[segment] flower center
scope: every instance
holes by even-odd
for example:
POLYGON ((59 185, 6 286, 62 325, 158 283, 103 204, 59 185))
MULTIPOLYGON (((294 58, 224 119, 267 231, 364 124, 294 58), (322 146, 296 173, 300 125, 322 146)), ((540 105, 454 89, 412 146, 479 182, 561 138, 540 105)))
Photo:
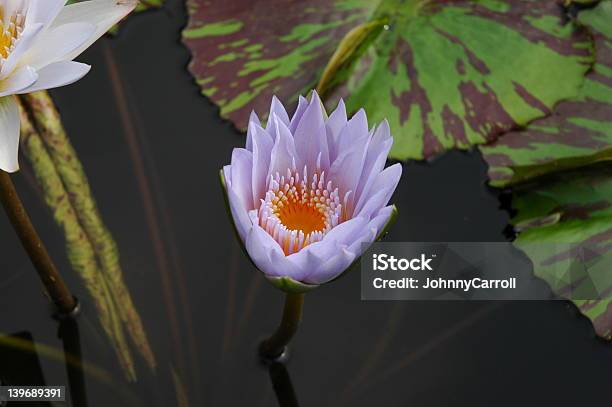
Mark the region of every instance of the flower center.
POLYGON ((278 173, 271 175, 268 184, 268 189, 259 209, 259 225, 265 230, 279 243, 286 255, 297 252, 308 245, 321 240, 327 232, 344 220, 342 210, 338 188, 334 188, 332 181, 325 182, 325 173, 315 173, 308 179, 306 166, 303 172, 287 170, 286 175, 282 176, 278 173))
POLYGON ((25 16, 18 12, 13 14, 7 25, 4 16, 4 11, 0 9, 0 56, 5 60, 15 47, 15 45, 20 36, 23 29, 23 25, 25 20, 25 16))

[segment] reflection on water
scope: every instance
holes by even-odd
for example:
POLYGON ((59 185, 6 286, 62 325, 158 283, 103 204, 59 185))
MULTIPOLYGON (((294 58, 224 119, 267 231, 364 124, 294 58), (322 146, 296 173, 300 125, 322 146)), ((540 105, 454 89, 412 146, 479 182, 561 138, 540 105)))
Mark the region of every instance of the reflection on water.
POLYGON ((297 407, 299 406, 294 388, 288 371, 284 363, 276 362, 272 362, 268 367, 270 378, 280 407, 297 407))
MULTIPOLYGON (((27 349, 27 344, 33 344, 33 339, 30 332, 20 332, 0 338, 0 385, 7 386, 25 384, 33 386, 44 386, 45 382, 44 377, 38 356, 32 349, 27 349), (9 344, 26 344, 26 347, 12 346, 9 344)), ((48 407, 52 405, 47 402, 31 402, 27 405, 39 407, 48 407)), ((0 406, 9 406, 9 404, 0 402, 0 406)))
POLYGON ((63 344, 63 348, 66 361, 66 367, 68 379, 68 384, 69 394, 72 405, 83 407, 87 407, 86 387, 83 368, 82 367, 82 351, 78 323, 74 318, 64 318, 59 322, 58 335, 63 344), (74 360, 74 364, 69 362, 74 360))
MULTIPOLYGON (((187 72, 188 52, 176 43, 185 19, 182 0, 169 0, 165 10, 140 14, 124 24, 118 39, 99 42, 80 59, 95 66, 90 74, 77 84, 53 92, 71 138, 87 172, 102 215, 119 246, 123 271, 159 363, 155 373, 151 373, 143 360, 136 359, 139 381, 128 385, 95 315, 95 308, 64 255, 64 242, 36 188, 26 161, 14 180, 42 237, 84 309, 76 321, 54 321, 35 274, 4 217, 0 215, 0 334, 0 375, 3 380, 69 386, 73 405, 90 407, 123 406, 192 406, 256 406, 295 405, 308 406, 437 406, 594 405, 608 395, 607 386, 612 380, 612 349, 594 338, 591 326, 560 301, 552 303, 506 303, 490 311, 490 303, 361 302, 358 275, 352 274, 306 296, 303 323, 292 345, 292 356, 287 366, 264 367, 257 361, 256 348, 261 339, 277 326, 284 297, 256 273, 235 242, 218 186, 218 170, 229 161, 232 147, 244 145, 243 137, 218 118, 218 110, 203 98, 187 72), (109 54, 121 79, 121 93, 111 85, 109 54)), ((408 163, 394 200, 401 211, 389 241, 501 241, 508 217, 495 195, 484 187, 486 168, 477 154, 452 152, 431 163, 408 163)))

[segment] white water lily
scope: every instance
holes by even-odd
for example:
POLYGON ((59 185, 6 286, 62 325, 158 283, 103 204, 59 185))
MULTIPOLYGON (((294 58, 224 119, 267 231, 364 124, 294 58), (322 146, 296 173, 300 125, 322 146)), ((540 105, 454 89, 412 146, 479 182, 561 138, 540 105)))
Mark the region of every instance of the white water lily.
POLYGON ((0 171, 13 172, 18 170, 18 151, 20 122, 19 109, 14 96, 67 85, 81 79, 90 69, 90 65, 72 61, 113 26, 135 8, 137 0, 90 0, 65 6, 68 0, 0 0, 0 171))

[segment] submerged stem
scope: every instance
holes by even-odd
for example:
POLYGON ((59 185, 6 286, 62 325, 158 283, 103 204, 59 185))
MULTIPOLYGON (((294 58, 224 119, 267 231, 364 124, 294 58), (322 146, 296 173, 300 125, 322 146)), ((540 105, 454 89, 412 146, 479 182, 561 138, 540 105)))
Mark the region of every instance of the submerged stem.
POLYGON ((11 223, 22 244, 40 277, 49 295, 61 313, 67 315, 74 311, 77 302, 68 289, 59 273, 34 227, 19 197, 9 174, 0 169, 0 200, 11 223))
POLYGON ((282 355, 286 347, 297 331, 301 320, 304 297, 304 293, 287 293, 281 322, 274 334, 262 342, 259 349, 260 356, 269 360, 273 360, 282 355))

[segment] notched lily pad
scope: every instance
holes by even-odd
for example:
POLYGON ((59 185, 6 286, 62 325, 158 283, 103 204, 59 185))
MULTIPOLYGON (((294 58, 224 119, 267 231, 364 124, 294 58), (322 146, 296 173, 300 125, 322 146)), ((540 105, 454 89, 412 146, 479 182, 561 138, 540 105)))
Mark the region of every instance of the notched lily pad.
POLYGON ((509 133, 491 145, 480 148, 489 166, 489 176, 493 186, 505 186, 522 182, 553 172, 575 168, 612 159, 612 1, 606 0, 593 9, 582 10, 578 16, 578 22, 586 27, 591 33, 595 46, 596 62, 592 70, 588 73, 577 97, 559 104, 550 117, 535 121, 524 130, 509 133))
POLYGON ((607 339, 612 339, 612 252, 612 168, 601 166, 580 172, 559 175, 549 182, 514 192, 513 206, 518 212, 512 223, 520 225, 521 229, 515 244, 526 253, 533 262, 535 274, 549 283, 552 290, 558 295, 572 300, 584 314, 592 320, 597 334, 607 339))

